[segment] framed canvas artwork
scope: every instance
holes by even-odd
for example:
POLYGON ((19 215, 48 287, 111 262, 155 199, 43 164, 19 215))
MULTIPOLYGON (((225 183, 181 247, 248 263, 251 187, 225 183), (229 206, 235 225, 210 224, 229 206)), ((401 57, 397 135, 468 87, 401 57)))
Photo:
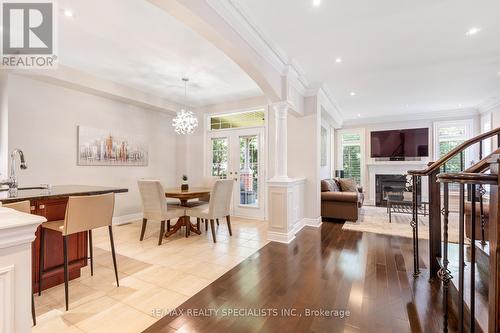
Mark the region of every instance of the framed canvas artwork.
POLYGON ((78 151, 77 164, 83 166, 148 166, 148 146, 146 138, 144 136, 121 132, 115 130, 92 128, 93 127, 78 126, 77 130, 78 134, 78 151))

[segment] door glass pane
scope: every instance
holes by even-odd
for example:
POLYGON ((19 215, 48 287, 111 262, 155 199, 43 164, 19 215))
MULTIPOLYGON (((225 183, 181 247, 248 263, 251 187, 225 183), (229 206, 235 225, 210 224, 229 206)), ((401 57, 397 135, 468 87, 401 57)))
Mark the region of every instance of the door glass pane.
POLYGON ((226 179, 227 177, 229 153, 228 142, 228 138, 212 138, 212 156, 211 175, 219 177, 222 179, 226 179))
POLYGON ((251 136, 244 136, 239 138, 240 160, 239 170, 240 178, 240 205, 251 206, 258 207, 258 183, 259 176, 258 145, 258 136, 253 135, 251 136))

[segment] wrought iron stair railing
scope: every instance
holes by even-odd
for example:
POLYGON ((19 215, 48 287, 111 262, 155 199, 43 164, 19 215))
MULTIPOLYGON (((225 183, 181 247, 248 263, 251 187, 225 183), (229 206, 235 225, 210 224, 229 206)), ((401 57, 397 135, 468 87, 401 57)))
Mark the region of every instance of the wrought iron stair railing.
MULTIPOLYGON (((443 303, 445 311, 448 311, 448 286, 452 277, 449 269, 448 250, 449 245, 448 241, 449 203, 449 184, 455 183, 459 185, 459 250, 458 306, 458 324, 459 332, 463 332, 467 329, 471 332, 476 332, 476 321, 476 294, 475 290, 476 282, 476 219, 477 215, 476 208, 478 199, 476 194, 476 187, 479 186, 484 189, 484 186, 494 186, 498 187, 498 173, 489 174, 481 173, 461 172, 463 173, 444 173, 437 176, 438 182, 443 184, 444 193, 443 226, 444 231, 443 236, 443 256, 438 273, 438 277, 443 281, 443 303), (470 290, 468 304, 468 309, 469 319, 465 318, 464 304, 465 276, 465 223, 464 218, 465 214, 464 210, 465 204, 465 185, 470 185, 471 217, 470 252, 470 265, 469 270, 470 276, 468 280, 470 290)), ((483 215, 480 214, 482 222, 483 237, 482 241, 484 242, 484 224, 483 215)), ((491 275, 489 283, 493 288, 497 284, 491 281, 491 275)), ((498 332, 498 327, 496 327, 490 332, 498 332)), ((447 312, 444 317, 447 318, 447 312)))
MULTIPOLYGON (((413 214, 411 224, 413 231, 414 276, 418 277, 420 273, 419 256, 419 225, 418 198, 417 194, 422 188, 422 177, 428 177, 429 227, 429 275, 430 279, 438 278, 443 284, 444 307, 446 314, 448 309, 448 285, 452 278, 451 272, 448 268, 449 263, 448 248, 449 239, 448 229, 450 210, 450 186, 458 186, 459 204, 459 222, 458 285, 456 289, 459 301, 458 306, 459 332, 467 330, 474 332, 476 328, 476 304, 474 288, 475 284, 476 256, 475 240, 479 238, 485 245, 485 218, 484 207, 485 187, 490 186, 490 197, 488 231, 489 248, 488 307, 488 332, 500 332, 500 235, 499 192, 498 175, 500 156, 500 148, 485 157, 483 153, 484 149, 483 141, 495 137, 500 147, 500 127, 496 128, 464 142, 435 162, 429 163, 426 169, 407 171, 413 182, 413 214), (464 312, 464 271, 465 263, 464 259, 465 225, 465 193, 470 204, 470 216, 471 226, 468 232, 471 239, 470 266, 466 269, 470 275, 470 285, 471 291, 467 298, 468 308, 464 312), (479 157, 479 162, 465 169, 464 157, 468 148, 475 145, 480 146, 476 151, 475 158, 479 157), (456 156, 460 156, 461 165, 459 173, 447 173, 446 164, 456 156), (480 236, 476 231, 476 225, 480 223, 480 236)), ((449 318, 445 314, 445 321, 449 318)))
MULTIPOLYGON (((419 260, 419 248, 418 231, 419 223, 417 194, 422 187, 422 177, 428 177, 429 226, 429 272, 431 278, 438 277, 442 255, 441 220, 444 207, 441 207, 441 185, 437 181, 437 175, 441 172, 446 172, 446 163, 455 157, 460 155, 461 166, 460 171, 465 171, 464 158, 466 150, 470 147, 477 144, 479 145, 479 162, 466 170, 472 172, 480 172, 470 168, 476 168, 480 169, 487 168, 487 158, 483 158, 483 141, 497 136, 497 141, 500 145, 500 127, 477 136, 462 143, 435 162, 431 162, 424 170, 411 170, 407 173, 412 177, 413 189, 413 211, 411 225, 413 229, 414 265, 414 277, 420 275, 419 260)), ((488 157, 494 156, 491 153, 488 157)))

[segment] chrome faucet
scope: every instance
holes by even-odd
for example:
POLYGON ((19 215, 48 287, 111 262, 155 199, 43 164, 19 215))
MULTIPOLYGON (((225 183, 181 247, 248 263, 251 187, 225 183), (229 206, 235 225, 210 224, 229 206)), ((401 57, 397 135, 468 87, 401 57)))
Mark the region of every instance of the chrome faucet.
POLYGON ((4 181, 0 181, 0 185, 8 185, 9 187, 9 191, 16 191, 18 187, 18 184, 16 172, 16 159, 15 161, 16 154, 19 155, 20 161, 20 169, 24 170, 27 169, 27 164, 26 164, 23 152, 19 149, 15 149, 11 152, 10 159, 10 172, 9 179, 4 181))

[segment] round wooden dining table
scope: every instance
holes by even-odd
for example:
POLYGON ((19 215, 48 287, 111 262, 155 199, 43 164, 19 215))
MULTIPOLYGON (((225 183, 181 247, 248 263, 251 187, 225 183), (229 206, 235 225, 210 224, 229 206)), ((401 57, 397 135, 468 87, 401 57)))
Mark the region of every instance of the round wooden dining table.
MULTIPOLYGON (((211 190, 210 188, 190 188, 187 190, 182 190, 179 188, 175 188, 165 189, 165 198, 174 198, 179 200, 181 206, 185 207, 189 207, 188 201, 194 199, 204 197, 210 194, 211 190)), ((171 227, 172 228, 165 233, 166 238, 176 233, 182 226, 186 226, 186 232, 185 236, 188 237, 191 231, 199 235, 201 234, 199 227, 199 225, 195 225, 190 222, 190 217, 185 215, 179 218, 175 225, 171 227)))

